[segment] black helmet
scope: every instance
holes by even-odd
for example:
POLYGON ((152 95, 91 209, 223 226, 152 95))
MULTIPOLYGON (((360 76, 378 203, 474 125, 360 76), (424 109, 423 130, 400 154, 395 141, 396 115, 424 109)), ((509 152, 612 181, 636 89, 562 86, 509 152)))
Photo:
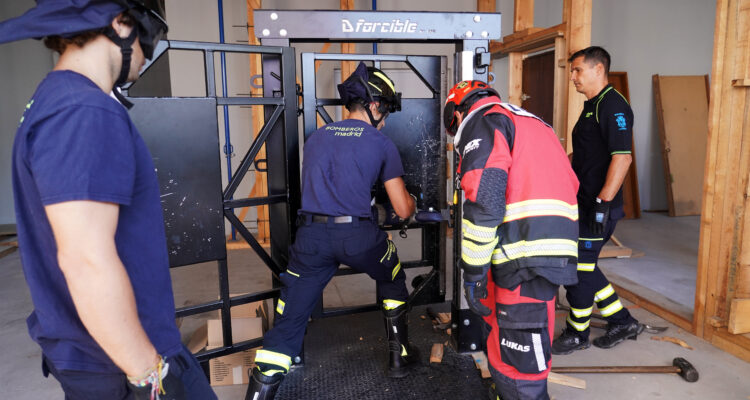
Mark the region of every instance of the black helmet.
POLYGON ((355 70, 343 83, 338 85, 338 90, 341 98, 347 107, 354 102, 363 105, 370 119, 372 124, 376 127, 388 113, 397 112, 401 110, 401 93, 395 91, 395 87, 393 81, 382 71, 373 67, 368 67, 361 61, 355 70), (371 102, 379 102, 378 111, 383 115, 380 119, 376 120, 372 116, 368 106, 371 102))

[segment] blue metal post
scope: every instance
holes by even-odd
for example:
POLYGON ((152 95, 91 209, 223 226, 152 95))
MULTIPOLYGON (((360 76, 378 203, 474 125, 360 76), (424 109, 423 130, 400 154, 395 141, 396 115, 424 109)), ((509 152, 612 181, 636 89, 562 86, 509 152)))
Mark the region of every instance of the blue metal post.
MULTIPOLYGON (((233 147, 231 143, 230 128, 228 106, 224 104, 223 109, 225 136, 225 145, 223 150, 226 158, 227 174, 229 183, 232 179, 232 168, 231 157, 233 153, 233 147)), ((227 87, 226 64, 225 52, 220 53, 222 87, 222 97, 227 97, 228 88, 227 87)), ((223 11, 223 0, 218 0, 218 8, 220 43, 225 44, 223 11)), ((236 232, 234 228, 232 228, 232 240, 236 240, 236 232)))
MULTIPOLYGON (((372 45, 372 49, 373 54, 378 54, 378 49, 377 42, 373 42, 372 45)), ((372 10, 375 11, 377 10, 377 0, 372 0, 372 10)))

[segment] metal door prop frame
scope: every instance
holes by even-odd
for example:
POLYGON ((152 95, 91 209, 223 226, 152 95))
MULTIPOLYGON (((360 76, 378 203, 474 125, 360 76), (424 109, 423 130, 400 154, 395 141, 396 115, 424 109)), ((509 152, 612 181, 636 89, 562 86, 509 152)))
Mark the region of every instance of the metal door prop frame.
MULTIPOLYGON (((290 40, 299 41, 438 43, 454 43, 456 47, 454 80, 479 79, 486 81, 489 75, 489 40, 500 38, 500 14, 473 13, 319 11, 293 11, 257 10, 255 18, 256 36, 261 38, 262 46, 175 41, 161 41, 157 48, 153 60, 148 63, 142 74, 167 50, 188 50, 204 52, 206 99, 214 99, 214 106, 263 105, 265 124, 256 137, 218 201, 223 215, 264 262, 274 276, 274 289, 230 298, 225 241, 213 242, 206 254, 214 254, 209 258, 196 252, 170 251, 170 266, 176 267, 208 261, 218 261, 219 289, 219 300, 177 309, 177 318, 221 309, 224 346, 199 353, 197 357, 202 362, 262 345, 262 337, 233 344, 230 307, 278 297, 278 276, 287 265, 289 245, 293 242, 295 216, 300 206, 300 173, 297 93, 295 72, 295 49, 290 47, 290 40), (214 53, 248 53, 261 54, 263 67, 263 97, 219 97, 216 92, 214 53), (264 143, 267 151, 268 196, 234 200, 233 195, 252 164, 264 143), (268 205, 271 247, 269 255, 234 213, 233 208, 268 205)), ((481 319, 469 311, 463 298, 460 269, 454 268, 453 300, 452 305, 453 339, 458 351, 471 351, 481 347, 481 319)), ((458 207, 454 213, 454 265, 458 265, 460 258, 461 215, 458 207)), ((414 267, 442 263, 444 276, 444 258, 437 259, 441 244, 428 246, 428 260, 424 260, 425 248, 423 239, 423 260, 415 262, 414 267)), ((378 56, 366 55, 351 55, 353 60, 368 59, 377 60, 378 56)), ((433 265, 433 275, 422 281, 425 286, 441 268, 433 265)), ((432 233, 429 240, 444 240, 444 236, 432 233)), ((354 309, 332 312, 336 314, 363 311, 354 309)), ((182 99, 160 98, 166 102, 182 99)), ((220 228, 223 236, 224 223, 222 218, 220 228)), ((202 231, 196 229, 195 234, 202 235, 202 231)), ((220 163, 218 151, 215 160, 220 163)), ((326 57, 319 54, 311 57, 326 57)), ((305 104, 312 100, 306 97, 305 104)))
MULTIPOLYGON (((189 100, 210 99, 215 114, 216 106, 240 106, 263 105, 265 113, 265 124, 254 140, 226 187, 221 188, 220 175, 217 183, 217 207, 223 217, 219 223, 221 239, 225 239, 223 218, 228 220, 277 278, 286 264, 286 251, 292 240, 293 217, 299 207, 299 167, 296 78, 294 49, 286 47, 260 46, 179 41, 161 41, 155 51, 155 55, 143 70, 142 74, 168 50, 190 50, 203 52, 206 89, 206 98, 172 98, 132 99, 137 105, 140 100, 151 100, 149 104, 157 109, 171 103, 189 100), (218 97, 215 79, 215 53, 236 53, 259 54, 278 63, 277 72, 263 80, 264 87, 273 86, 263 97, 218 97), (264 197, 233 199, 234 194, 253 163, 259 163, 255 159, 264 143, 270 156, 266 161, 268 178, 269 195, 264 197), (234 213, 234 208, 268 205, 271 239, 271 255, 268 254, 234 213)), ((279 297, 278 286, 265 291, 230 297, 225 240, 216 240, 208 243, 201 243, 201 251, 176 245, 169 241, 170 267, 179 267, 209 261, 218 261, 218 269, 220 298, 215 301, 179 308, 175 316, 184 317, 220 309, 224 346, 196 354, 200 362, 263 345, 262 337, 233 344, 230 308, 248 303, 279 297)), ((181 226, 179 230, 166 224, 167 238, 174 234, 178 236, 192 236, 183 231, 187 228, 195 236, 205 236, 210 228, 181 226)), ((215 151, 217 167, 220 160, 218 149, 199 149, 194 147, 190 150, 196 152, 215 151)), ((148 121, 159 125, 164 115, 152 111, 157 116, 148 121)), ((164 206, 165 216, 177 207, 164 206)), ((198 175, 204 166, 195 166, 198 175)), ((206 211, 194 209, 194 214, 206 211)), ((194 190, 206 190, 204 186, 194 190)), ((218 123, 215 128, 218 137, 218 123)))
MULTIPOLYGON (((267 10, 256 10, 254 15, 255 33, 263 45, 290 46, 295 42, 387 42, 410 43, 451 43, 455 45, 454 81, 473 79, 488 81, 490 60, 489 40, 501 38, 501 17, 499 13, 392 12, 382 11, 267 10)), ((472 351, 482 348, 482 319, 470 311, 463 297, 462 282, 460 268, 454 268, 452 312, 452 336, 456 349, 461 352, 472 351)), ((433 263, 433 270, 413 293, 417 293, 434 279, 434 275, 442 268, 441 281, 445 278, 444 259, 440 253, 440 246, 445 240, 427 229, 427 235, 423 237, 423 259, 427 249, 428 259, 418 261, 412 266, 422 266, 427 262, 433 263), (426 245, 425 238, 435 241, 426 245)), ((304 105, 306 110, 316 110, 305 114, 305 135, 309 134, 323 105, 340 104, 334 101, 314 99, 314 87, 305 89, 304 105), (313 92, 313 99, 309 97, 308 92, 313 92)), ((454 266, 458 266, 461 258, 461 218, 460 207, 456 207, 454 214, 454 266)), ((376 307, 372 305, 332 311, 328 313, 321 312, 319 306, 317 315, 337 315, 370 310, 376 307)), ((384 57, 376 55, 340 55, 330 55, 335 59, 378 61, 384 57)), ((264 77, 278 66, 273 63, 266 63, 264 56, 263 70, 264 77)), ((327 59, 324 54, 302 55, 316 59, 327 59)), ((320 114, 328 122, 332 121, 324 110, 320 114)), ((462 200, 463 196, 459 191, 458 198, 462 200)))

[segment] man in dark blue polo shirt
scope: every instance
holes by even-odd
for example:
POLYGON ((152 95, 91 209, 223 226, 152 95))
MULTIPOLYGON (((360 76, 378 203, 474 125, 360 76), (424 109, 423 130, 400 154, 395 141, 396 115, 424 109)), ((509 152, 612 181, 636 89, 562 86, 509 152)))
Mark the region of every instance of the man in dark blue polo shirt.
POLYGON ((578 274, 578 284, 566 287, 567 297, 571 310, 566 320, 566 327, 561 336, 554 340, 552 348, 553 354, 568 354, 576 350, 589 348, 589 325, 594 303, 608 322, 607 334, 592 341, 594 345, 601 348, 611 348, 626 339, 636 339, 643 328, 621 303, 612 286, 597 265, 599 253, 614 231, 617 221, 624 216, 623 205, 622 184, 632 161, 632 137, 633 113, 627 101, 608 82, 610 56, 603 48, 594 46, 575 52, 569 59, 571 63, 571 78, 578 92, 584 94, 587 100, 572 133, 573 147, 572 167, 581 184, 577 196, 579 211, 578 274))
POLYGON ((45 37, 45 44, 61 54, 53 71, 41 82, 25 109, 14 143, 12 176, 22 265, 35 309, 27 320, 30 336, 42 347, 44 375, 51 374, 61 382, 66 399, 216 399, 194 356, 182 345, 176 323, 159 188, 151 156, 123 106, 109 94, 121 84, 136 80, 146 58, 152 58, 154 46, 168 28, 158 9, 139 0, 115 1, 93 0, 37 0, 38 5, 20 17, 0 23, 0 42, 45 37))
POLYGON ((390 377, 407 376, 407 367, 417 361, 417 355, 408 343, 405 275, 398 258, 395 246, 371 218, 371 189, 378 180, 383 183, 395 212, 400 218, 407 218, 415 212, 415 202, 406 190, 402 176, 404 172, 399 154, 393 142, 380 132, 388 114, 400 110, 400 93, 396 93, 393 83, 382 71, 360 63, 352 75, 337 88, 350 114, 348 119, 326 125, 313 133, 305 143, 302 173, 302 201, 295 243, 290 247, 290 263, 281 278, 284 285, 276 310, 278 314, 274 328, 265 334, 263 350, 258 350, 255 361, 258 367, 253 370, 246 399, 255 400, 272 399, 283 377, 288 371, 294 357, 300 352, 308 319, 324 288, 342 263, 367 274, 376 280, 377 299, 382 308, 386 323, 389 346, 389 364, 387 372, 390 377))

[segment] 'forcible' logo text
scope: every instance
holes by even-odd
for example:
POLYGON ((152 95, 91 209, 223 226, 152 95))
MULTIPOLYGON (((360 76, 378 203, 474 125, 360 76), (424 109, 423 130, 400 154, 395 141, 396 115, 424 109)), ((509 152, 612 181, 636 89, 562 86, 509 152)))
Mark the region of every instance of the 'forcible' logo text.
POLYGON ((407 19, 404 22, 399 19, 395 19, 388 22, 369 22, 359 18, 354 25, 347 19, 342 19, 342 32, 347 33, 415 33, 417 29, 418 24, 407 19))

